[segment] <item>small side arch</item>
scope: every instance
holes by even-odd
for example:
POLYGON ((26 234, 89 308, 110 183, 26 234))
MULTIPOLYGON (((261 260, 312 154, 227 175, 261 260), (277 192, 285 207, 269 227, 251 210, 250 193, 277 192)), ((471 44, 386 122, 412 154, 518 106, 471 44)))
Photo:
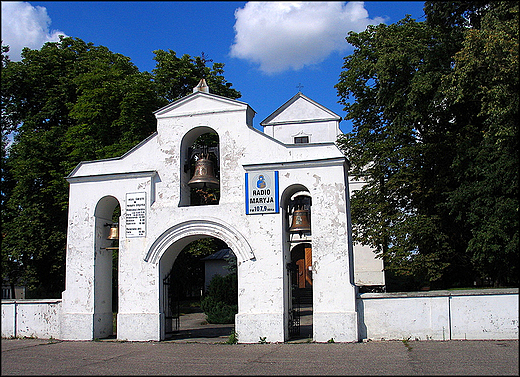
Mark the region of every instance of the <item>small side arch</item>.
POLYGON ((287 187, 282 193, 280 202, 281 204, 283 219, 283 226, 286 231, 289 227, 290 217, 292 210, 291 203, 295 197, 299 196, 302 197, 307 197, 310 203, 312 203, 312 197, 307 187, 301 184, 294 184, 287 187))
POLYGON ((95 236, 93 284, 94 310, 94 321, 93 338, 106 338, 113 335, 113 309, 117 310, 118 305, 117 296, 113 294, 118 292, 117 281, 117 276, 112 275, 118 271, 118 266, 114 264, 114 253, 117 253, 112 244, 113 240, 107 238, 111 226, 114 225, 112 220, 117 206, 121 206, 119 201, 115 196, 108 195, 101 198, 96 205, 94 213, 95 217, 95 236))
POLYGON ((225 242, 233 251, 237 258, 238 262, 242 262, 255 259, 253 251, 250 245, 242 234, 229 225, 215 219, 206 219, 202 220, 191 220, 183 222, 173 226, 164 232, 157 238, 148 251, 144 259, 147 262, 157 264, 162 256, 171 245, 184 238, 203 235, 218 238, 225 242))
POLYGON ((111 220, 112 214, 115 208, 119 203, 118 199, 113 196, 105 196, 99 200, 95 208, 95 216, 99 218, 108 219, 106 220, 111 220))

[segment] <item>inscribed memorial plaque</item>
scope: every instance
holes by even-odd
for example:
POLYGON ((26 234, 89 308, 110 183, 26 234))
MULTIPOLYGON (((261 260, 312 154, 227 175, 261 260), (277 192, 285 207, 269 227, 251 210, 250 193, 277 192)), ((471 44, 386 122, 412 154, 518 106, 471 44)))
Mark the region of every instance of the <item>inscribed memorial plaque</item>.
POLYGON ((126 238, 145 237, 146 235, 146 192, 139 192, 137 193, 126 193, 126 232, 126 238))

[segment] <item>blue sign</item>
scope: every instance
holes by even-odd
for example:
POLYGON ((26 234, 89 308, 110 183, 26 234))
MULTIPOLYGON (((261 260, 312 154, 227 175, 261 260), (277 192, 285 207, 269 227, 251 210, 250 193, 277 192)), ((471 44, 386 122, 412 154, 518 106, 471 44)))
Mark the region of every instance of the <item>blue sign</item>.
POLYGON ((264 172, 248 173, 245 174, 246 184, 246 214, 256 214, 279 213, 279 194, 278 171, 262 171, 264 172))

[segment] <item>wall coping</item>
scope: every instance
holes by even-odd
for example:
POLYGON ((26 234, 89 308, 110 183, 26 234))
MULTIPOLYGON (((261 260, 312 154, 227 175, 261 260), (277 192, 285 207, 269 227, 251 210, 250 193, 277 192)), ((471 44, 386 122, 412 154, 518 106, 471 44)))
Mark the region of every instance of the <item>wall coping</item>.
POLYGON ((2 305, 7 304, 39 304, 50 303, 48 304, 55 303, 61 303, 63 299, 2 299, 1 301, 2 305))
MULTIPOLYGON (((436 297, 459 296, 470 296, 493 295, 498 295, 519 294, 519 288, 494 288, 492 289, 479 289, 457 290, 446 290, 424 291, 400 292, 376 293, 365 293, 357 294, 358 299, 398 298, 415 297, 436 297)), ((61 303, 63 299, 2 299, 1 304, 29 304, 33 303, 37 304, 46 303, 61 303)))
POLYGON ((365 293, 357 294, 357 299, 371 299, 394 298, 419 297, 437 297, 460 296, 472 296, 495 295, 500 295, 519 294, 519 288, 491 288, 489 289, 478 289, 456 290, 446 290, 424 291, 402 292, 376 293, 365 293))

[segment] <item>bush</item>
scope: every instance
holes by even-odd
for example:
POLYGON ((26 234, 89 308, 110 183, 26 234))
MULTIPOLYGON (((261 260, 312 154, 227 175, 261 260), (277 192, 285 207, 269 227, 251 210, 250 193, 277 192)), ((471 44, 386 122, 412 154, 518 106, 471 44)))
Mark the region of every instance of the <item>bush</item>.
POLYGON ((207 307, 204 311, 207 317, 207 322, 213 324, 229 324, 234 323, 235 315, 238 311, 238 305, 229 305, 220 301, 215 301, 210 297, 206 297, 203 301, 203 306, 207 307))
POLYGON ((208 323, 217 324, 223 324, 234 323, 235 315, 238 311, 238 303, 237 274, 230 274, 225 276, 217 275, 214 276, 209 285, 206 293, 201 302, 201 309, 206 314, 208 323))

